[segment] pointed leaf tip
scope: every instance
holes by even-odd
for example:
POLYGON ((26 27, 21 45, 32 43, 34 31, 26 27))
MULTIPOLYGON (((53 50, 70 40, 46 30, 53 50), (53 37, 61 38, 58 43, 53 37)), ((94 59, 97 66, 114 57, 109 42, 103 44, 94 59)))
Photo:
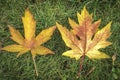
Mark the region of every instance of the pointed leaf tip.
POLYGON ((69 18, 68 19, 70 25, 73 29, 79 26, 76 22, 69 18))
POLYGON ((108 24, 111 26, 112 22, 111 20, 108 24))
POLYGON ((56 25, 60 25, 57 21, 56 24, 56 25))
POLYGON ((86 6, 85 7, 84 5, 83 10, 86 10, 86 6))
POLYGON ((84 16, 88 16, 89 14, 89 13, 86 8, 86 7, 85 5, 82 11, 81 10, 81 15, 84 16))

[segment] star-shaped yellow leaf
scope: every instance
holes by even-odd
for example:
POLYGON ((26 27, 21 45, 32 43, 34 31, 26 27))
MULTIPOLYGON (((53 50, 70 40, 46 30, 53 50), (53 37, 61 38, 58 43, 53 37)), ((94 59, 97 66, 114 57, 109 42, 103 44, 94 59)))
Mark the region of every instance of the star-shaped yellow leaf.
POLYGON ((13 27, 9 25, 9 27, 11 35, 11 39, 18 43, 20 45, 15 44, 7 46, 2 48, 1 50, 5 50, 11 52, 19 52, 18 55, 18 56, 25 53, 26 52, 30 50, 31 50, 32 55, 33 55, 35 58, 36 54, 43 55, 49 54, 53 54, 55 52, 53 52, 47 48, 46 48, 40 45, 42 44, 49 40, 51 37, 51 36, 53 33, 56 27, 54 26, 44 30, 41 32, 35 37, 36 23, 36 22, 33 17, 33 16, 28 9, 26 9, 25 14, 24 18, 23 16, 22 19, 24 27, 24 32, 25 36, 23 37, 18 30, 17 30, 13 27))
POLYGON ((70 24, 72 28, 73 29, 69 31, 66 27, 64 27, 61 25, 57 23, 56 22, 57 27, 60 32, 62 36, 62 38, 64 41, 67 47, 71 48, 73 50, 69 50, 63 53, 62 55, 67 56, 71 58, 75 58, 77 60, 81 57, 85 55, 89 57, 91 59, 95 59, 108 58, 110 57, 106 54, 100 51, 99 50, 99 49, 104 48, 110 45, 112 43, 107 41, 107 40, 111 34, 110 30, 111 22, 107 24, 104 28, 100 29, 98 29, 98 28, 100 24, 101 20, 99 20, 95 22, 93 22, 92 15, 91 13, 90 15, 86 8, 85 6, 84 8, 81 12, 81 14, 77 13, 78 20, 79 24, 78 24, 74 21, 72 19, 68 18, 70 24))
POLYGON ((22 19, 24 27, 24 34, 25 36, 23 37, 18 30, 17 30, 13 27, 9 25, 9 27, 11 35, 11 39, 18 43, 19 44, 15 44, 9 45, 5 47, 1 48, 1 50, 5 50, 11 52, 19 52, 17 56, 18 58, 20 54, 21 55, 27 53, 25 52, 31 51, 31 52, 33 59, 34 61, 34 59, 37 54, 39 55, 54 54, 54 52, 45 47, 44 47, 40 45, 46 42, 50 39, 51 39, 51 37, 53 33, 56 28, 55 26, 49 28, 44 30, 41 32, 36 36, 35 35, 36 26, 36 22, 33 17, 33 16, 27 8, 25 11, 25 14, 23 18, 22 16, 22 19))

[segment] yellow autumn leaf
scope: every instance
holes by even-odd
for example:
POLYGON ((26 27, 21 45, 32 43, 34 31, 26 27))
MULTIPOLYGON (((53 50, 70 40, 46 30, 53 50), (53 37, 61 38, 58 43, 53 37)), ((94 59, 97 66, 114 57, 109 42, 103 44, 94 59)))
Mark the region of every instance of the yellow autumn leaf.
POLYGON ((111 34, 110 30, 111 22, 107 24, 104 28, 100 29, 98 29, 98 28, 100 24, 101 20, 99 20, 95 22, 93 22, 92 15, 91 13, 90 15, 86 8, 85 6, 81 12, 81 14, 79 13, 77 13, 78 20, 79 24, 78 24, 72 20, 73 19, 68 18, 70 24, 72 28, 72 30, 70 31, 65 27, 64 27, 61 25, 57 23, 56 22, 57 27, 60 32, 62 36, 62 38, 64 41, 67 47, 71 48, 73 50, 69 50, 63 53, 64 56, 67 56, 71 58, 75 58, 77 60, 83 56, 85 56, 85 55, 91 59, 96 59, 109 58, 109 56, 108 55, 104 53, 99 51, 99 49, 104 48, 112 44, 110 43, 112 42, 107 41, 107 40, 111 34), (76 51, 77 49, 77 53, 76 51))
POLYGON ((81 12, 81 14, 79 13, 77 13, 78 20, 79 24, 78 24, 73 20, 69 18, 68 17, 69 23, 72 28, 70 31, 65 27, 64 27, 61 25, 57 23, 56 22, 57 27, 60 32, 62 36, 62 38, 64 41, 67 47, 71 48, 71 50, 66 51, 61 55, 66 56, 71 58, 75 58, 77 60, 81 58, 80 65, 78 73, 78 77, 79 77, 81 72, 83 63, 86 55, 88 57, 91 59, 96 59, 109 58, 109 56, 103 52, 99 51, 99 49, 104 48, 112 44, 110 43, 112 42, 107 41, 107 40, 111 34, 110 30, 111 22, 107 24, 104 28, 100 29, 98 28, 101 22, 100 18, 98 21, 94 22, 93 22, 94 20, 92 18, 92 14, 89 14, 89 13, 86 8, 85 6, 81 12))
MULTIPOLYGON (((24 39, 18 30, 17 30, 13 27, 9 25, 10 33, 11 33, 11 37, 13 40, 19 44, 19 46, 17 45, 13 45, 15 46, 11 45, 7 46, 9 47, 3 47, 2 50, 6 50, 7 52, 7 50, 11 52, 12 52, 12 50, 16 51, 14 50, 18 51, 18 49, 20 49, 20 46, 23 46, 21 48, 28 48, 26 49, 32 50, 34 48, 39 47, 40 50, 40 47, 39 46, 47 41, 51 38, 51 36, 53 33, 56 27, 54 26, 44 30, 37 36, 35 38, 35 26, 36 28, 35 24, 36 26, 36 22, 33 17, 33 16, 27 8, 25 12, 25 17, 22 17, 23 22, 24 26, 24 29, 25 37, 24 39)), ((21 49, 21 51, 23 50, 21 49)))
MULTIPOLYGON (((31 51, 31 52, 33 59, 35 67, 36 68, 35 60, 34 59, 37 54, 40 55, 42 55, 53 54, 54 52, 45 47, 44 47, 40 45, 46 42, 50 39, 51 39, 51 37, 53 33, 56 28, 55 26, 49 28, 42 31, 40 31, 42 32, 37 35, 39 36, 35 36, 36 25, 36 21, 34 20, 33 16, 29 10, 27 9, 26 8, 24 17, 22 17, 22 19, 24 27, 24 36, 25 34, 24 38, 25 37, 24 39, 18 30, 17 30, 13 27, 9 25, 9 27, 11 35, 11 39, 18 43, 18 44, 9 45, 5 47, 1 48, 1 50, 3 50, 11 52, 18 52, 17 58, 18 57, 23 54, 24 54, 29 51, 31 51)), ((37 70, 36 73, 38 76, 37 70)))

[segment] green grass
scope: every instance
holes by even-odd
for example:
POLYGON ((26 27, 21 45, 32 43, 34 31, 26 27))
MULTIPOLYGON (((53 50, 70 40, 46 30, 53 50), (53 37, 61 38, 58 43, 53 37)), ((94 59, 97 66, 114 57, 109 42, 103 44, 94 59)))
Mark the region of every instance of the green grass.
POLYGON ((120 1, 118 0, 88 0, 38 0, 34 3, 30 0, 0 0, 0 47, 6 46, 10 44, 15 43, 8 37, 10 37, 10 33, 7 25, 11 25, 18 29, 23 35, 23 26, 21 18, 24 14, 25 9, 28 7, 34 16, 37 23, 37 30, 36 34, 42 30, 48 27, 55 25, 56 21, 62 24, 63 25, 70 27, 68 23, 68 17, 69 17, 77 21, 76 11, 81 11, 84 5, 86 5, 88 10, 93 13, 94 19, 97 20, 100 18, 102 19, 102 24, 101 22, 100 28, 101 28, 106 25, 109 21, 113 21, 111 28, 112 34, 110 38, 109 39, 113 44, 110 46, 101 50, 103 51, 107 54, 111 56, 114 54, 117 54, 117 58, 115 61, 115 65, 112 65, 112 59, 96 60, 93 61, 86 58, 84 63, 83 66, 83 70, 80 78, 78 79, 76 77, 78 71, 79 65, 79 61, 81 60, 76 61, 75 59, 71 59, 67 57, 63 56, 61 56, 63 52, 69 49, 66 46, 62 39, 58 30, 57 29, 52 37, 53 38, 43 45, 49 48, 55 52, 55 55, 37 56, 36 59, 37 66, 39 73, 39 77, 36 77, 34 70, 34 67, 30 52, 21 56, 18 58, 16 58, 16 53, 11 53, 4 51, 0 51, 0 80, 115 80, 120 80, 120 41, 120 32, 120 1), (96 68, 87 76, 85 75, 94 67, 96 68))

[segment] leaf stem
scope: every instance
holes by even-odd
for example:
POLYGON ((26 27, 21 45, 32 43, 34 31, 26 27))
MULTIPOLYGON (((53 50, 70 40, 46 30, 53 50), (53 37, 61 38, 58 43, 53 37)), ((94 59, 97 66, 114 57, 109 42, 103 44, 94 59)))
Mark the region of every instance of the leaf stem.
POLYGON ((38 76, 38 72, 36 64, 35 59, 36 58, 32 57, 34 65, 36 76, 38 76))
POLYGON ((82 61, 81 59, 80 64, 78 74, 78 78, 79 78, 82 70, 85 57, 85 55, 82 56, 82 61))

